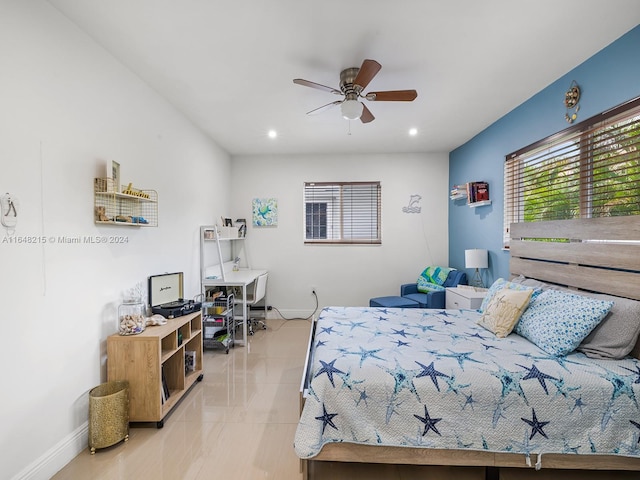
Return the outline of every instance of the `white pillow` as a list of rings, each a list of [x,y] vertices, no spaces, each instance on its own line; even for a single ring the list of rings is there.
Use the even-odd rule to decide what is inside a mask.
[[[640,301],[603,294],[584,293],[584,295],[601,300],[613,301],[614,305],[609,313],[601,323],[582,341],[577,350],[590,357],[597,358],[607,358],[620,359],[632,352],[640,334]]]

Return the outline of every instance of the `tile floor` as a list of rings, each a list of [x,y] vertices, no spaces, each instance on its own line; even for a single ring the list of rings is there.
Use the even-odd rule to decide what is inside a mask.
[[[155,425],[131,427],[129,440],[90,455],[88,447],[54,476],[54,480],[207,480],[215,479],[254,480],[262,479],[301,480],[300,463],[293,450],[293,442],[299,411],[299,387],[305,358],[310,322],[302,320],[268,320],[268,330],[258,330],[249,340],[248,345],[231,349],[227,356],[223,350],[204,350],[204,380],[195,385],[165,420],[164,428],[156,430]],[[398,465],[347,464],[316,462],[310,465],[309,471],[311,480],[364,480],[471,479],[484,478],[483,472],[475,469],[460,469]],[[538,474],[535,479],[552,478]],[[602,476],[588,478],[609,478],[606,473]]]
[[[88,449],[80,454],[54,476],[54,480],[89,479],[184,480],[225,479],[301,479],[300,465],[292,447],[299,410],[299,388],[311,322],[302,320],[269,320],[267,330],[258,329],[246,346],[236,346],[226,354],[221,349],[205,350],[203,359],[204,379],[194,386],[165,420],[163,429],[156,429],[155,424],[133,426],[130,430],[129,440],[90,455]]]

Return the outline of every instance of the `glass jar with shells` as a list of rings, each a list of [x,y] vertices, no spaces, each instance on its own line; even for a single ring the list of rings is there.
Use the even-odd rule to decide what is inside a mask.
[[[146,308],[140,297],[126,298],[118,308],[118,331],[120,335],[133,335],[138,334],[144,331],[146,327],[146,317],[145,319]]]

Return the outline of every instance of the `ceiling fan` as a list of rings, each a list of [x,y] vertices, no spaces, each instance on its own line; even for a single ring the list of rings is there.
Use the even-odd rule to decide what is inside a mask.
[[[353,120],[360,119],[362,123],[369,123],[375,119],[370,110],[358,98],[364,98],[369,101],[413,101],[417,96],[416,90],[403,90],[372,92],[361,94],[382,67],[376,60],[365,59],[360,68],[354,67],[343,70],[340,74],[340,90],[303,79],[296,79],[292,80],[296,84],[330,92],[337,95],[344,96],[343,100],[338,100],[307,112],[307,114],[315,114],[341,104],[341,115],[346,119]]]

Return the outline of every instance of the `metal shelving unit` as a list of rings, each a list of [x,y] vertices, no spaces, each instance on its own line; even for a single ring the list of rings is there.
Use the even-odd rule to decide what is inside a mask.
[[[212,288],[205,291],[205,300],[202,305],[203,333],[203,348],[221,348],[225,349],[225,353],[229,353],[229,348],[234,346],[235,338],[234,307],[234,296],[231,294],[225,296],[219,295],[223,293]]]

